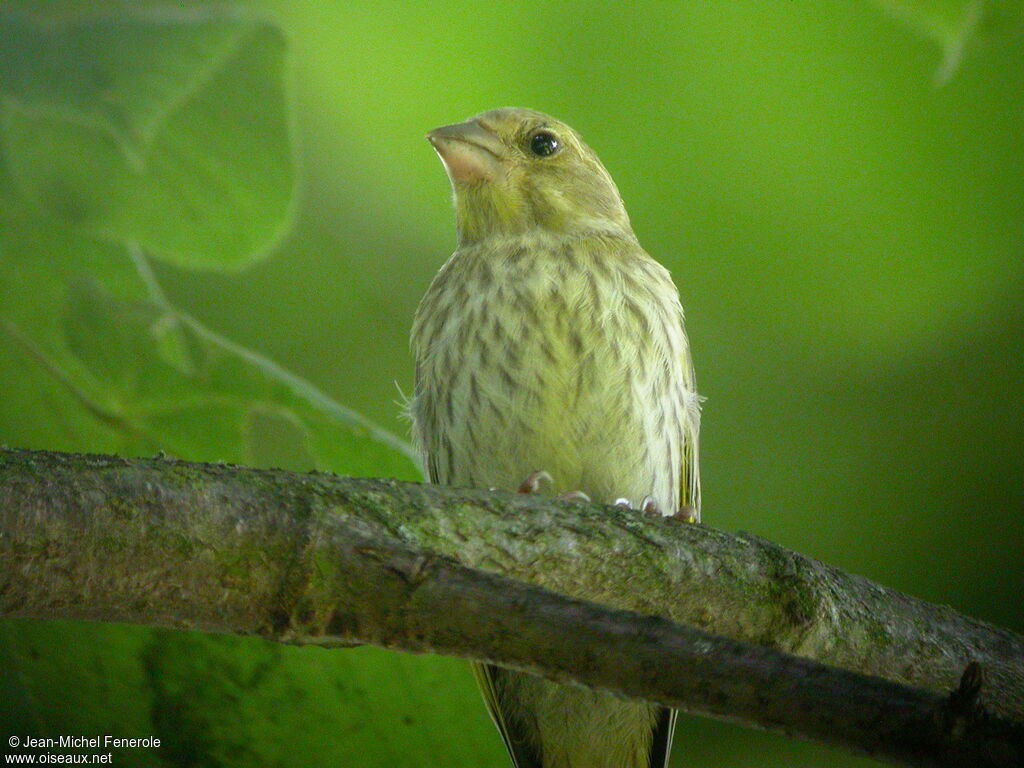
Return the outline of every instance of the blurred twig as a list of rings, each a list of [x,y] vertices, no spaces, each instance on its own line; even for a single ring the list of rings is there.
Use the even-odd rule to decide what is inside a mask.
[[[174,461],[0,450],[0,616],[105,620],[264,636],[275,641],[327,645],[363,643],[484,660],[697,712],[831,743],[893,762],[926,766],[1010,766],[1024,760],[1024,638],[840,572],[760,539],[652,517],[637,512],[508,494]]]

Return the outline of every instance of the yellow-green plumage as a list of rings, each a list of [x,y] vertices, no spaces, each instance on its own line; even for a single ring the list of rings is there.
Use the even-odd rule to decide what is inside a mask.
[[[412,336],[416,367],[415,395],[411,404],[415,437],[425,457],[431,481],[444,484],[515,489],[532,472],[545,469],[553,479],[552,493],[580,491],[603,503],[626,497],[636,506],[649,495],[667,515],[686,505],[699,514],[699,478],[697,465],[698,401],[678,293],[667,271],[643,251],[632,232],[615,185],[595,155],[567,125],[531,110],[503,109],[429,135],[445,163],[454,187],[460,246],[431,284],[418,310]],[[556,684],[518,673],[482,666],[475,669],[488,706],[518,768],[645,768],[665,762],[673,720],[663,708]],[[555,152],[539,156],[533,149],[547,147],[547,137],[554,137]]]

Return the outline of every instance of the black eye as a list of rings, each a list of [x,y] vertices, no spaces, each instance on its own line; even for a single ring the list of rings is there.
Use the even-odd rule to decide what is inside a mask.
[[[549,157],[553,155],[560,149],[561,145],[557,137],[552,133],[545,131],[539,131],[531,137],[529,145],[532,153],[539,157]]]

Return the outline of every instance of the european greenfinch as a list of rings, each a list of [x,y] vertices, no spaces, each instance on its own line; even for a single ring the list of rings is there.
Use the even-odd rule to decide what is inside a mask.
[[[410,404],[414,434],[432,482],[472,487],[535,490],[540,478],[550,478],[549,493],[585,495],[595,501],[640,507],[699,520],[700,488],[698,465],[699,400],[679,296],[669,272],[643,250],[634,233],[616,186],[596,155],[570,126],[537,111],[506,107],[427,134],[447,170],[454,192],[459,246],[434,279],[419,306],[411,335],[416,367],[414,396]],[[474,669],[489,711],[517,768],[660,768],[667,764],[676,714],[664,707],[561,684],[495,666],[479,664]]]

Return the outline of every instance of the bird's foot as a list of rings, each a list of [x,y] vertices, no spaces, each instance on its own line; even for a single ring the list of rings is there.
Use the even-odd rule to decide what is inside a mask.
[[[547,472],[543,470],[537,470],[526,477],[518,487],[517,492],[523,494],[534,494],[539,492],[542,484],[551,484],[553,481],[551,475]],[[555,498],[566,501],[590,502],[590,497],[581,491],[573,491],[560,494]]]
[[[660,507],[652,496],[648,496],[643,499],[640,508],[644,513],[660,517],[664,516]]]
[[[613,505],[625,507],[631,509],[638,509],[648,514],[663,516],[660,508],[651,495],[644,498],[639,507],[634,507],[631,501],[624,497],[616,499]]]
[[[666,517],[671,520],[689,523],[695,523],[697,520],[695,508],[688,505],[682,507],[673,514],[666,516],[653,497],[649,496],[644,498],[639,507],[642,512],[660,517]],[[614,502],[614,506],[622,506],[631,509],[635,508],[628,498],[619,498]]]
[[[556,498],[566,501],[573,501],[581,503],[589,503],[591,500],[589,496],[583,492],[578,490],[559,494]]]
[[[533,472],[525,478],[519,486],[517,492],[523,494],[534,494],[538,492],[541,486],[542,482],[549,484],[553,482],[551,475],[547,472],[543,470],[538,470]]]
[[[692,506],[686,505],[677,510],[671,517],[671,519],[686,523],[697,523],[697,518],[696,509]]]

